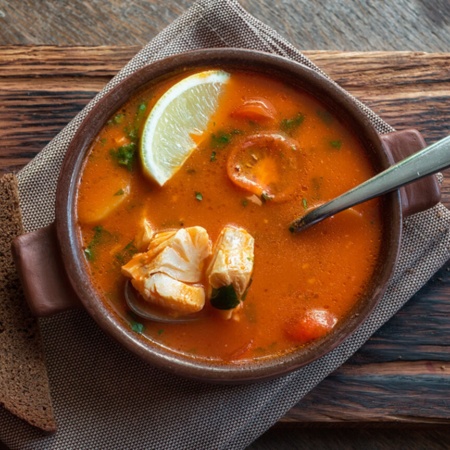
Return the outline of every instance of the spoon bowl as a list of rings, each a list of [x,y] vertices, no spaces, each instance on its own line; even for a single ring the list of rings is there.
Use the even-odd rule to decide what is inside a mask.
[[[200,318],[200,314],[180,315],[174,312],[168,311],[167,309],[161,308],[146,301],[137,293],[129,281],[127,280],[124,287],[124,294],[127,305],[133,313],[142,318],[156,322],[165,323],[180,323],[196,321]]]

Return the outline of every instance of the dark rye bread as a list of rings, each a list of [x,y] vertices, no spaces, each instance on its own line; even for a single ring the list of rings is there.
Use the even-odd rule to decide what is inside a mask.
[[[34,426],[46,431],[56,431],[56,426],[42,344],[37,320],[32,316],[26,304],[20,282],[15,268],[11,251],[11,243],[12,239],[23,232],[16,177],[12,174],[7,174],[0,178],[0,404],[12,413]]]

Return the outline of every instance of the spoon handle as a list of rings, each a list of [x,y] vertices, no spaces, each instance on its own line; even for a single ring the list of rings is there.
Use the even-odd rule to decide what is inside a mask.
[[[382,172],[336,198],[318,207],[313,209],[302,217],[292,222],[289,228],[290,232],[299,232],[326,218],[351,207],[394,190],[411,182],[444,169],[450,166],[450,136],[447,137],[429,146],[394,165]]]

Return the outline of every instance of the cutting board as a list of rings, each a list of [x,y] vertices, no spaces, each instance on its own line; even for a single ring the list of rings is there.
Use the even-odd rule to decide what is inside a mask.
[[[375,334],[357,354],[324,381],[282,418],[279,424],[357,423],[450,424],[450,263],[447,263],[419,293],[392,319]],[[140,48],[134,47],[0,47],[0,174],[20,169],[43,148]],[[418,128],[429,144],[450,134],[450,54],[438,54],[403,52],[381,52],[359,53],[305,51],[304,53],[332,78],[371,108],[396,129]],[[450,208],[450,177],[446,176],[442,188],[442,202]]]

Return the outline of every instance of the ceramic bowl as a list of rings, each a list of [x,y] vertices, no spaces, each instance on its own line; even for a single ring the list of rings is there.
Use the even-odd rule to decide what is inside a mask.
[[[231,383],[255,381],[276,377],[306,365],[328,353],[355,331],[365,320],[382,296],[393,274],[401,242],[402,216],[431,206],[439,200],[439,189],[433,176],[409,186],[408,191],[396,191],[384,197],[385,216],[381,260],[364,300],[359,302],[350,315],[323,339],[313,343],[303,350],[268,360],[240,365],[211,363],[188,358],[158,347],[131,330],[128,323],[108,304],[101,299],[89,277],[76,224],[75,202],[77,186],[84,159],[92,141],[109,118],[138,89],[163,77],[188,70],[215,67],[253,70],[277,77],[312,94],[351,127],[372,158],[377,170],[382,170],[413,151],[419,150],[424,144],[419,133],[413,130],[380,136],[356,102],[333,82],[308,67],[279,56],[246,50],[214,49],[185,53],[156,62],[141,69],[123,81],[99,100],[80,126],[67,151],[57,188],[56,221],[48,227],[18,238],[13,244],[17,265],[31,309],[36,315],[49,315],[80,303],[105,331],[128,349],[150,364],[182,376],[206,381]],[[41,274],[35,267],[46,267]]]

